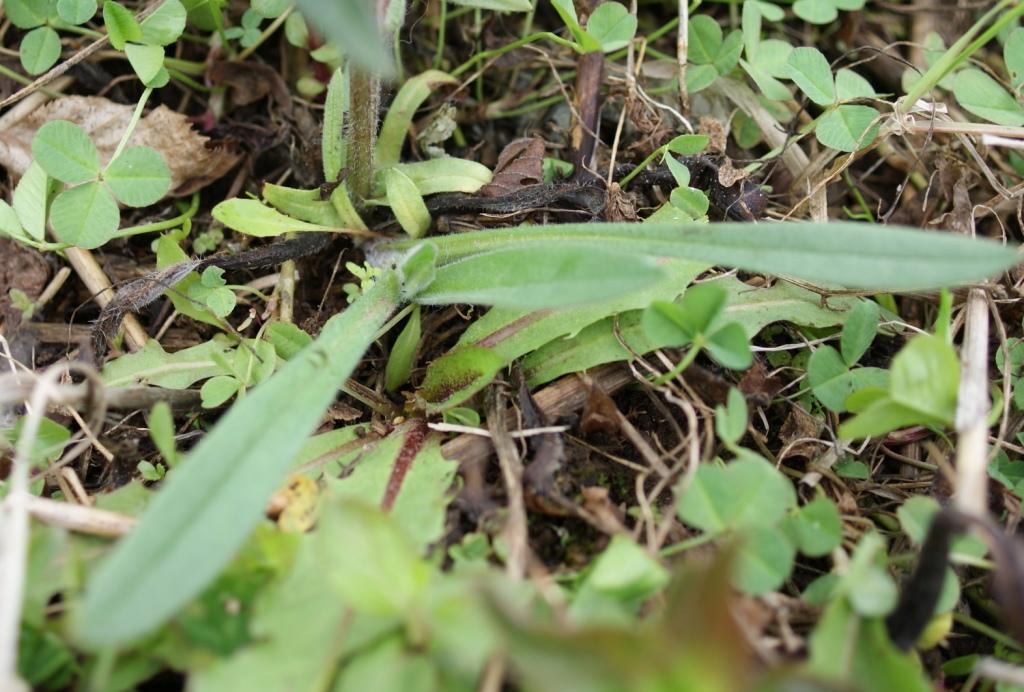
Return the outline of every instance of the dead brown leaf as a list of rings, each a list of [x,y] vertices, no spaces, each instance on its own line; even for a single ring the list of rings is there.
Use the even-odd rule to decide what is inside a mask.
[[[612,182],[609,186],[608,190],[607,201],[605,208],[605,216],[608,221],[624,221],[635,222],[639,220],[636,209],[635,201],[630,193],[622,190],[618,183]]]
[[[169,196],[189,195],[225,175],[241,158],[241,154],[228,147],[216,146],[214,142],[193,129],[187,117],[161,105],[151,111],[140,120],[128,144],[151,146],[161,154],[170,169],[172,182]],[[132,114],[133,106],[119,104],[102,97],[71,95],[55,100],[36,110],[9,128],[0,139],[0,164],[14,177],[20,177],[32,160],[31,139],[42,125],[52,120],[63,119],[77,124],[87,132],[100,153],[101,161],[106,163],[115,150]]]
[[[545,146],[544,140],[535,138],[521,138],[508,143],[499,155],[491,182],[480,189],[479,194],[485,196],[498,196],[517,191],[521,188],[543,182],[543,161]]]
[[[608,435],[619,433],[621,414],[614,402],[605,392],[598,387],[592,386],[588,388],[587,399],[581,417],[579,426],[580,432],[586,435],[601,433]]]
[[[764,362],[761,358],[755,358],[752,366],[747,371],[739,383],[739,389],[753,404],[759,407],[768,406],[777,393],[782,389],[783,383],[778,377],[770,375]]]

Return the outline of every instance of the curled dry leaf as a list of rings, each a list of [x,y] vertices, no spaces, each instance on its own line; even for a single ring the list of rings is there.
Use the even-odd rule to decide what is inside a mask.
[[[189,195],[223,176],[240,160],[241,154],[227,147],[216,146],[213,140],[193,130],[187,117],[160,105],[144,116],[137,126],[128,144],[149,146],[161,153],[171,172],[172,182],[169,194],[174,197]],[[32,138],[41,126],[51,120],[62,119],[71,121],[84,129],[100,152],[101,159],[105,164],[114,152],[131,116],[134,107],[115,103],[103,97],[67,96],[46,104],[11,126],[0,139],[0,163],[13,177],[20,177],[32,160],[31,145]]]
[[[498,196],[517,191],[524,187],[541,183],[543,179],[543,160],[545,148],[545,141],[534,138],[521,138],[508,143],[499,155],[491,182],[481,188],[478,193],[483,196]]]

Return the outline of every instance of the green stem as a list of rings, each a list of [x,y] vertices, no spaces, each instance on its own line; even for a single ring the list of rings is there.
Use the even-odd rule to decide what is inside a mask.
[[[437,37],[437,44],[433,64],[434,70],[439,70],[442,63],[445,44],[447,13],[448,5],[447,0],[440,0],[440,13]]]
[[[186,221],[191,219],[199,209],[199,193],[194,193],[189,206],[184,212],[177,216],[167,220],[119,229],[113,237],[118,238],[128,237],[142,234],[170,229],[181,225]]]
[[[351,121],[346,149],[347,153],[348,176],[347,180],[349,188],[356,197],[355,202],[357,206],[361,206],[363,201],[369,198],[372,186],[373,156],[379,107],[379,82],[375,75],[351,63],[350,74],[349,114]]]
[[[1016,651],[1024,651],[1024,647],[1014,639],[991,627],[963,613],[953,612],[952,616],[954,621],[959,623],[976,631],[1003,645]]]
[[[8,78],[24,86],[26,86],[32,83],[31,79],[1,64],[0,65],[0,75]]]
[[[416,303],[410,303],[403,308],[396,314],[384,325],[378,331],[374,337],[374,341],[378,340],[391,330],[394,326],[400,322],[416,307]]]
[[[103,39],[106,35],[100,32],[80,26],[69,24],[59,20],[49,22],[50,26],[55,29],[67,33],[72,33],[96,39]]]
[[[168,72],[171,78],[176,80],[194,90],[207,94],[220,93],[226,91],[226,87],[222,86],[213,87],[209,87],[196,81],[184,73],[172,68],[168,68]]]
[[[676,61],[676,56],[663,52],[652,47],[648,46],[646,49],[646,55],[659,60]]]
[[[552,106],[564,100],[563,95],[557,94],[537,101],[532,103],[523,104],[515,108],[510,109],[506,111],[498,111],[485,115],[489,119],[498,119],[518,116],[523,115]]]
[[[206,67],[204,63],[177,58],[169,57],[165,57],[164,62],[165,66],[169,69],[173,69],[177,71],[194,77],[203,76],[205,73]]]
[[[874,223],[875,219],[865,199],[860,191],[856,186],[848,170],[844,170],[842,176],[855,200],[863,212],[869,222]]]
[[[673,379],[687,369],[693,362],[701,350],[701,346],[699,342],[702,336],[698,335],[689,349],[682,359],[669,371],[653,380],[651,384],[654,386],[660,386]]]
[[[1004,26],[1024,13],[1024,3],[1015,7],[997,20],[989,30],[985,32],[979,40],[974,40],[976,35],[981,31],[982,27],[999,14],[1004,8],[1018,0],[1002,0],[984,15],[950,47],[943,54],[897,104],[897,112],[906,112],[922,97],[929,92],[948,74],[994,36]]]
[[[711,533],[705,533],[663,548],[659,552],[659,556],[665,558],[708,543],[717,538],[717,534]]]
[[[477,52],[474,56],[451,72],[452,76],[457,77],[470,69],[478,63],[503,55],[513,50],[542,39],[547,39],[561,46],[570,48],[577,52],[581,52],[579,47],[575,42],[567,40],[551,32],[544,31],[534,33],[498,48],[486,51]]]
[[[629,182],[641,172],[656,159],[664,154],[667,149],[667,144],[656,149],[648,156],[644,160],[619,181],[620,188],[624,190],[627,186]]]
[[[255,43],[240,51],[237,57],[238,62],[246,59],[264,43],[287,19],[294,9],[294,5],[286,10],[267,26]]]
[[[125,147],[140,119],[146,103],[153,90],[153,87],[146,87],[136,107],[121,139],[115,151],[107,165],[109,167],[110,163],[116,160],[123,151]]]

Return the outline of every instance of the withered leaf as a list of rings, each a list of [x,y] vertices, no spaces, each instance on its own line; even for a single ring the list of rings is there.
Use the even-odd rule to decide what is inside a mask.
[[[151,111],[140,120],[128,144],[151,146],[162,155],[171,172],[171,196],[187,196],[225,175],[241,159],[241,154],[229,147],[215,146],[214,142],[193,129],[187,117],[161,105]],[[0,163],[12,177],[20,178],[32,160],[31,141],[38,129],[48,121],[60,119],[71,121],[84,129],[99,151],[102,163],[108,162],[116,148],[133,112],[133,106],[119,104],[102,97],[72,95],[60,98],[37,109],[10,127],[0,141]]]
[[[543,161],[545,146],[544,140],[534,138],[520,138],[509,143],[499,155],[491,182],[480,189],[479,194],[485,196],[499,196],[514,192],[524,187],[541,183],[543,179]]]

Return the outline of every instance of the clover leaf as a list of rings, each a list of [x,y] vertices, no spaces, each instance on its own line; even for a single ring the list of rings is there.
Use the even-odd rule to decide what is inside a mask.
[[[879,320],[879,307],[872,301],[860,301],[850,312],[842,331],[840,340],[841,352],[828,345],[820,346],[810,357],[807,367],[808,380],[815,395],[828,409],[838,412],[846,411],[845,400],[857,390],[869,387],[886,387],[888,376],[884,370],[877,368],[864,368],[852,369],[873,341]]]
[[[45,176],[71,186],[55,195],[50,210],[49,218],[55,233],[61,241],[84,248],[97,248],[112,238],[117,230],[120,219],[117,200],[129,206],[140,207],[155,203],[165,195],[170,185],[170,172],[159,153],[148,147],[132,147],[125,150],[104,169],[100,164],[100,154],[86,132],[79,126],[65,120],[53,120],[40,127],[32,141],[32,151],[44,181],[34,186],[40,190],[26,200],[27,191],[15,194],[15,210],[21,219],[21,225],[37,240],[42,240],[42,223],[31,222],[26,225],[28,219],[42,219],[46,209]]]
[[[680,371],[696,357],[698,351],[705,350],[711,357],[722,365],[733,369],[744,369],[752,363],[752,356],[745,332],[737,322],[719,323],[727,298],[725,290],[711,282],[690,287],[679,302],[655,301],[645,311],[642,318],[642,325],[645,332],[652,341],[675,346],[691,345],[691,350],[675,369]],[[673,371],[662,378],[675,376]]]

